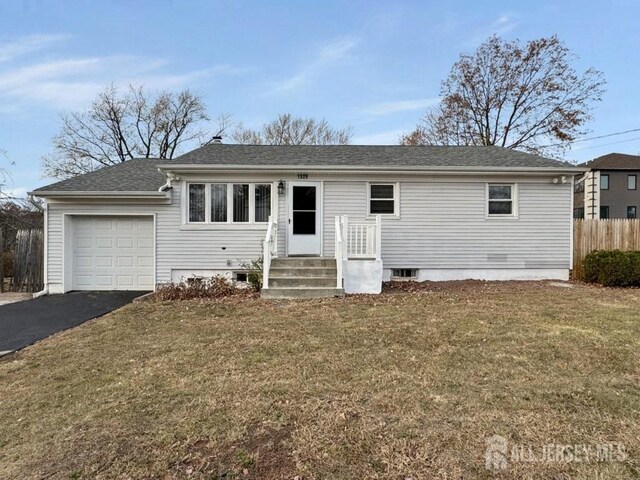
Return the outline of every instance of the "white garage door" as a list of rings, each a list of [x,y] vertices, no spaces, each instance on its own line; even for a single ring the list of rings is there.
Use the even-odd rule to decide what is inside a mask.
[[[72,284],[74,290],[154,290],[154,274],[153,221],[152,217],[144,217],[122,216],[118,217],[104,216],[76,216],[73,221],[73,232],[72,247],[73,251]]]

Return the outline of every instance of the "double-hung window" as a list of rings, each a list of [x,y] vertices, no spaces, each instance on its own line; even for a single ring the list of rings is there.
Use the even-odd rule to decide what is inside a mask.
[[[627,180],[627,186],[628,190],[636,190],[637,188],[637,175],[633,174],[634,175],[628,175]]]
[[[635,206],[627,206],[627,218],[629,219],[633,219],[637,218],[637,207]]]
[[[517,213],[516,198],[516,184],[487,184],[487,215],[490,217],[515,217]]]
[[[186,218],[188,224],[241,224],[266,223],[271,214],[272,204],[272,185],[268,183],[239,183],[187,183],[187,194]]]
[[[369,215],[379,215],[398,216],[398,184],[378,183],[371,183],[369,186],[369,204],[368,211]]]

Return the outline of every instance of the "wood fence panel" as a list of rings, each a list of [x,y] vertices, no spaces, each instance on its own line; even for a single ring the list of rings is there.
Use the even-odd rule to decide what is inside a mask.
[[[12,291],[19,291],[36,292],[43,289],[44,281],[44,250],[43,231],[40,229],[24,229],[18,231],[16,235],[15,250],[15,256],[12,281]]]
[[[640,251],[640,219],[574,219],[573,269],[572,276],[576,279],[581,279],[583,274],[582,265],[585,256],[594,250],[607,250]]]

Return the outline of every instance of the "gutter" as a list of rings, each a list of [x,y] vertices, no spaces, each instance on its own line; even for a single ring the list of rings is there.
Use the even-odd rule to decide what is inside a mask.
[[[167,196],[164,192],[158,191],[57,191],[35,190],[37,191],[28,192],[29,195],[40,197],[62,197],[85,198],[121,198],[125,199],[134,198],[167,198]]]
[[[30,192],[28,195],[28,202],[32,205],[37,209],[42,212],[46,211],[45,210],[42,205],[38,204],[34,199],[32,194]]]
[[[458,174],[518,173],[523,174],[559,174],[564,173],[573,175],[585,172],[589,168],[567,166],[557,167],[470,167],[432,166],[426,167],[414,166],[338,166],[316,165],[278,165],[274,166],[264,165],[222,165],[200,164],[162,164],[157,166],[160,172],[181,171],[191,172],[232,171],[283,171],[298,172],[305,171],[309,172],[338,173],[390,173],[415,174],[421,173]]]

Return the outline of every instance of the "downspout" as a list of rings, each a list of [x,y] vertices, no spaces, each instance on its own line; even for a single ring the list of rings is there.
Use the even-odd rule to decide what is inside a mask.
[[[158,190],[160,192],[164,193],[172,189],[172,181],[178,181],[179,179],[176,175],[170,172],[167,172],[166,181]],[[161,171],[160,169],[157,170]]]
[[[30,195],[29,201],[43,211],[43,226],[44,248],[43,246],[44,254],[44,273],[43,271],[44,283],[43,290],[34,293],[32,298],[37,298],[49,294],[49,288],[47,270],[48,272],[48,244],[47,240],[48,222],[48,204],[45,200],[44,208],[34,202],[32,197]]]

